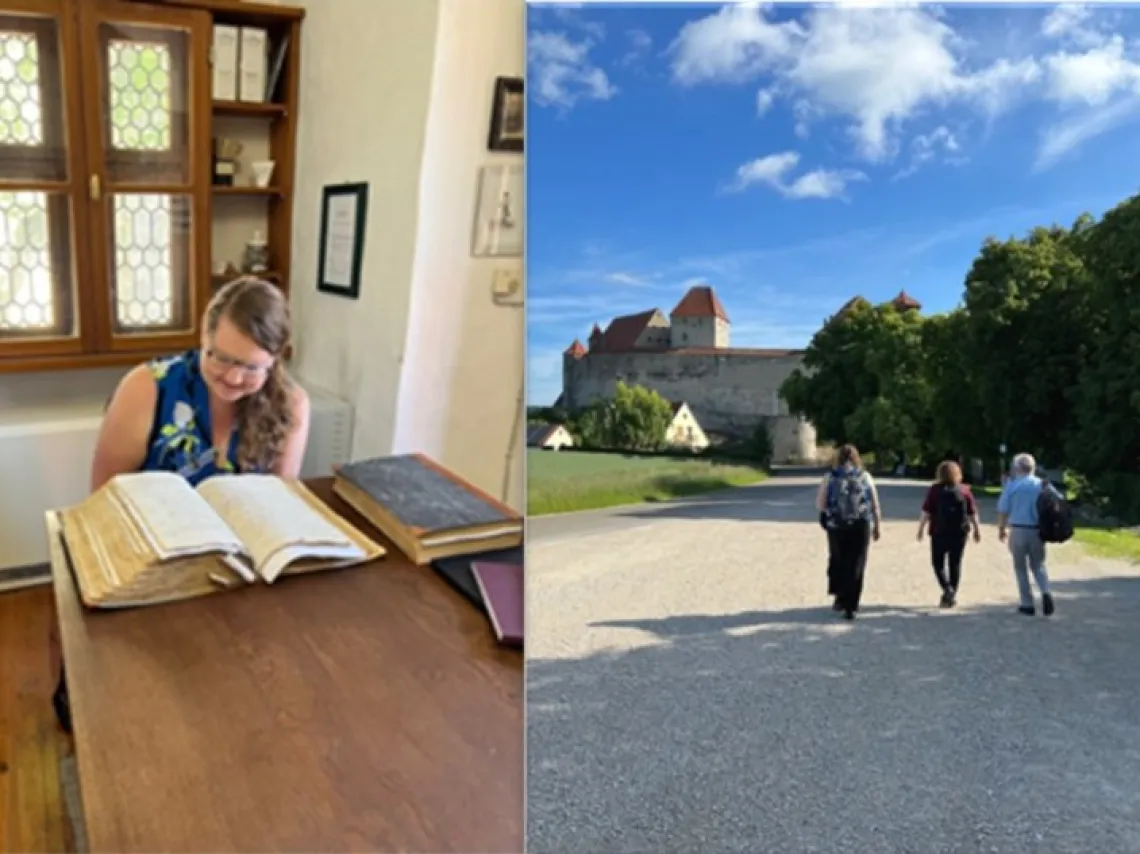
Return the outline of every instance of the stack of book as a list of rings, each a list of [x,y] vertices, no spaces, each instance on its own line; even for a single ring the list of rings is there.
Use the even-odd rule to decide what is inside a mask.
[[[525,603],[523,566],[507,562],[474,561],[471,565],[471,572],[478,587],[484,608],[499,643],[506,646],[522,647],[524,642]]]
[[[281,576],[363,564],[385,555],[385,550],[334,512],[300,482],[263,474],[210,478],[193,489],[182,476],[163,472],[120,474],[78,504],[59,513],[63,538],[82,603],[91,608],[129,607],[185,599],[257,583],[272,584]]]
[[[519,546],[523,538],[522,516],[424,455],[416,453],[369,459],[344,465],[335,474],[334,491],[386,536],[415,564],[424,565],[441,558],[458,555],[471,555]]]
[[[472,556],[458,556],[433,560],[432,565],[434,570],[488,619],[490,627],[501,645],[522,648],[524,639],[524,614],[525,608],[524,555],[522,547],[483,553]]]

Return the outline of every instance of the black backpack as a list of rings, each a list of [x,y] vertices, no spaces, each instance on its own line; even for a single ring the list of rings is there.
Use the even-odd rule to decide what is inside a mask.
[[[1073,536],[1073,527],[1071,510],[1067,502],[1056,489],[1046,482],[1037,500],[1038,530],[1042,541],[1046,543],[1064,543]]]
[[[834,528],[851,528],[861,522],[866,522],[870,517],[867,483],[861,470],[853,469],[846,472],[838,472],[832,475],[829,493],[829,518]]]
[[[968,527],[967,501],[962,491],[957,485],[951,486],[943,485],[938,491],[935,513],[935,532],[948,534],[967,531]]]

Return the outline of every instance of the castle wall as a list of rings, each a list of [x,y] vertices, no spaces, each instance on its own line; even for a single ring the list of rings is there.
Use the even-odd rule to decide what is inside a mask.
[[[816,436],[811,425],[789,415],[786,406],[778,395],[779,386],[800,365],[801,357],[738,353],[728,354],[690,355],[671,353],[596,353],[577,360],[568,359],[564,367],[564,392],[566,405],[573,409],[584,407],[597,398],[612,398],[618,380],[653,389],[669,400],[687,402],[704,430],[740,437],[749,436],[761,420],[767,420],[773,438],[776,462],[788,462],[814,459]]]

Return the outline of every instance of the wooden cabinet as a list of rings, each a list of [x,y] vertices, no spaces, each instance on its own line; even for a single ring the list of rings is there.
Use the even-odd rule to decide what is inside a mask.
[[[215,235],[224,232],[227,205],[234,199],[261,199],[265,205],[261,229],[269,241],[272,279],[288,289],[301,13],[300,9],[227,0],[151,3],[116,0],[0,0],[0,372],[120,364],[196,345],[204,306],[219,281],[212,270]],[[259,27],[268,34],[271,47],[286,46],[277,98],[269,102],[213,102],[211,87],[212,30],[216,23]],[[270,187],[213,185],[212,138],[221,120],[259,123],[275,168]]]

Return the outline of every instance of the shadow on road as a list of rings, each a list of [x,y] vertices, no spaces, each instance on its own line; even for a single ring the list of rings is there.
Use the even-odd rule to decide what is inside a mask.
[[[777,612],[752,609],[729,615],[687,614],[654,620],[595,623],[592,627],[647,645],[570,660],[528,660],[528,850],[538,852],[607,851],[932,851],[1071,852],[1140,850],[1140,665],[1140,578],[1118,577],[1056,583],[1058,613],[1051,619],[1022,617],[1006,606],[921,611],[872,604],[850,625],[825,608]]]

